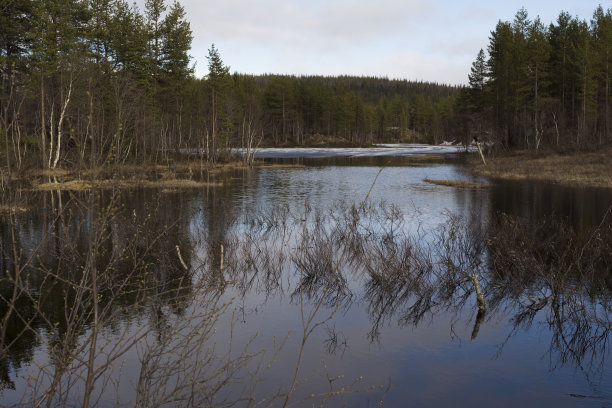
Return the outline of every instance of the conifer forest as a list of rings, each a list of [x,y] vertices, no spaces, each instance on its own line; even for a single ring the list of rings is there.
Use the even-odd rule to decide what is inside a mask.
[[[176,148],[207,148],[213,161],[227,149],[244,146],[253,137],[263,145],[305,145],[315,135],[329,136],[349,145],[368,145],[380,142],[440,142],[444,140],[469,141],[475,136],[506,146],[538,149],[542,145],[585,145],[611,140],[610,86],[612,50],[612,17],[609,9],[597,8],[589,22],[562,12],[556,21],[548,25],[521,9],[512,21],[499,21],[490,33],[488,49],[480,52],[474,61],[467,86],[367,77],[335,77],[240,74],[240,67],[225,67],[220,50],[211,45],[208,58],[209,75],[196,79],[189,53],[193,37],[187,15],[179,2],[167,4],[162,0],[148,0],[143,11],[123,0],[7,0],[2,4],[0,48],[0,81],[1,124],[11,162],[17,168],[27,163],[47,168],[96,166],[102,164],[154,160]]]

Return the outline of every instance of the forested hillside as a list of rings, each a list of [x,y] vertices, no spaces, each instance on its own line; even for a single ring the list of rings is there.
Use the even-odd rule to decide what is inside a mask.
[[[462,92],[459,105],[463,107],[464,123],[472,134],[510,148],[529,148],[537,150],[543,145],[584,147],[610,142],[612,138],[612,115],[610,93],[612,62],[612,13],[610,9],[605,10],[600,6],[595,11],[589,22],[561,11],[556,22],[546,25],[538,18],[531,20],[525,9],[519,10],[512,22],[499,22],[491,33],[487,57],[482,49],[472,67],[469,77],[470,87]]]
[[[235,74],[233,83],[254,81],[255,85],[248,86],[259,100],[264,120],[264,134],[274,143],[291,143],[300,144],[310,135],[322,135],[340,138],[350,143],[362,145],[385,141],[416,141],[431,142],[442,140],[450,130],[449,121],[453,114],[453,108],[459,88],[431,83],[368,77],[303,77],[270,75],[253,77]]]
[[[427,83],[390,80],[382,78],[267,76],[231,74],[214,45],[209,50],[208,64],[209,75],[196,79],[189,53],[193,37],[184,8],[177,2],[168,5],[162,0],[147,0],[144,11],[129,5],[126,0],[5,0],[0,7],[0,130],[3,135],[3,157],[18,169],[27,164],[47,168],[66,166],[83,168],[112,163],[154,161],[179,148],[206,149],[209,162],[226,157],[229,147],[309,143],[313,138],[351,144],[367,144],[380,141],[439,141],[447,134],[458,88]]]

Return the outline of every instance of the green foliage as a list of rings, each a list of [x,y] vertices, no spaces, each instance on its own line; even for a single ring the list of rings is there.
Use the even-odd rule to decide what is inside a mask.
[[[147,61],[148,45],[148,35],[145,22],[144,17],[135,10],[130,8],[126,0],[116,0],[114,3],[114,11],[111,18],[111,53],[115,70],[122,70],[130,73],[141,80],[145,79],[148,73],[149,66]]]
[[[8,67],[24,60],[25,54],[31,45],[30,39],[27,34],[31,29],[33,23],[32,10],[34,5],[31,0],[15,0],[8,1],[0,7],[0,68],[8,71]]]
[[[468,103],[471,110],[480,111],[484,110],[485,95],[484,94],[488,79],[489,73],[484,52],[481,48],[476,59],[472,64],[471,71],[468,76],[469,82],[469,92]]]
[[[207,80],[211,88],[215,89],[219,91],[223,90],[228,84],[229,74],[230,67],[224,65],[219,53],[214,44],[212,44],[207,57],[208,63],[209,73],[207,77]]]
[[[482,63],[484,55],[480,53],[469,74],[470,90],[466,95],[469,108],[467,113],[474,128],[491,135],[492,139],[507,147],[539,148],[542,143],[583,145],[612,140],[612,135],[609,104],[609,65],[612,46],[612,20],[610,10],[604,11],[602,7],[598,7],[590,24],[561,11],[556,22],[547,27],[537,18],[530,20],[525,9],[519,10],[512,22],[499,22],[491,33],[485,70]]]
[[[169,12],[162,24],[163,40],[160,57],[160,64],[165,75],[175,81],[183,79],[187,77],[193,73],[193,69],[189,66],[190,58],[188,53],[191,47],[191,43],[193,38],[191,31],[189,22],[185,21],[185,13],[184,9],[179,3],[175,1],[170,8]]]
[[[209,64],[209,72],[206,81],[210,95],[210,128],[211,144],[207,148],[207,156],[209,160],[216,161],[220,158],[220,153],[229,148],[229,141],[232,133],[233,125],[230,119],[229,106],[227,96],[227,89],[231,84],[231,79],[229,75],[229,67],[225,66],[215,45],[212,44],[207,57]]]
[[[487,74],[487,68],[486,64],[484,51],[480,49],[476,60],[472,65],[470,74],[468,76],[469,80],[469,84],[471,88],[480,90],[484,90],[486,84]]]

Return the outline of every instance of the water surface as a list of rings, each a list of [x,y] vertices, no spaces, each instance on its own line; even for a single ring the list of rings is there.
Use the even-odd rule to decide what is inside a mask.
[[[216,332],[205,339],[221,360],[241,354],[247,341],[249,357],[267,349],[257,384],[242,370],[218,392],[216,401],[242,393],[258,400],[286,391],[296,367],[304,327],[302,316],[316,311],[312,323],[316,325],[305,343],[297,388],[291,400],[304,407],[323,402],[329,406],[374,406],[382,398],[387,406],[612,406],[612,366],[609,359],[610,295],[611,272],[607,266],[586,282],[576,277],[571,291],[539,278],[534,283],[522,277],[522,288],[500,284],[509,279],[486,260],[491,250],[504,254],[504,244],[486,242],[481,272],[489,307],[485,316],[479,316],[475,294],[469,284],[446,298],[443,293],[420,293],[411,279],[397,286],[398,279],[405,279],[402,268],[414,268],[414,259],[393,265],[406,251],[404,244],[435,252],[436,238],[456,215],[470,225],[490,222],[503,214],[523,220],[527,226],[549,219],[578,231],[588,231],[600,224],[612,202],[612,191],[603,189],[578,189],[531,182],[496,182],[485,188],[467,189],[427,184],[424,179],[468,179],[455,162],[416,165],[396,157],[381,166],[380,158],[331,158],[316,160],[307,152],[307,167],[253,169],[219,176],[224,186],[185,191],[136,190],[122,193],[114,204],[119,210],[107,237],[111,243],[105,257],[134,243],[134,236],[143,237],[142,250],[167,295],[160,303],[141,307],[136,295],[121,298],[125,309],[101,335],[111,343],[136,333],[144,326],[193,320],[206,304],[189,297],[202,282],[215,280],[221,266],[221,244],[225,285],[216,291],[218,305],[229,304],[214,325]],[[31,193],[42,205],[39,211],[18,216],[17,230],[21,247],[41,252],[36,269],[56,270],[66,264],[57,258],[67,232],[77,241],[75,252],[87,249],[91,213],[70,192]],[[52,373],[53,362],[46,352],[56,336],[62,337],[62,324],[55,333],[40,319],[35,319],[36,334],[26,334],[15,343],[1,365],[5,387],[0,396],[3,405],[17,404],[34,387],[24,377]],[[138,378],[143,376],[143,345],[123,353],[120,379],[100,394],[100,406],[120,405],[131,406],[136,402]],[[362,234],[368,250],[387,255],[362,258],[341,248],[356,234]],[[560,300],[580,302],[588,313],[583,325],[575,321]],[[415,317],[414,303],[421,295],[434,303],[421,317]],[[56,299],[45,303],[60,319],[64,304],[60,291]],[[9,240],[7,225],[3,224],[3,269],[11,264],[6,245]],[[146,253],[144,237],[165,234]],[[184,272],[177,258],[176,245],[191,270]],[[67,402],[79,405],[79,389],[76,385]],[[344,284],[326,281],[325,270],[335,273]],[[83,341],[91,331],[87,321],[77,335]],[[325,399],[330,386],[341,395]],[[193,363],[197,353],[193,352],[180,358]],[[66,262],[81,262],[80,257],[65,258]],[[276,151],[266,157],[287,157]],[[133,277],[147,282],[147,274]],[[107,192],[101,202],[112,200]],[[146,337],[155,345],[156,335]],[[252,371],[257,359],[252,359],[249,366]],[[36,384],[43,390],[46,379]],[[330,255],[331,269],[324,265]],[[282,397],[272,404],[282,406]],[[228,348],[230,332],[233,346]]]

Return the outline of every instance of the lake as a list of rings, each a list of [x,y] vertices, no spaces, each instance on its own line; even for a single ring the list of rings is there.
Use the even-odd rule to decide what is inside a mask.
[[[612,325],[612,190],[565,187],[543,183],[476,180],[488,184],[479,188],[462,188],[431,184],[423,180],[473,179],[461,171],[461,158],[450,148],[386,146],[381,149],[318,151],[261,150],[260,157],[270,161],[269,167],[211,174],[208,187],[187,190],[147,189],[96,192],[24,192],[22,198],[38,209],[17,215],[15,231],[22,272],[17,286],[7,279],[2,280],[0,316],[6,316],[5,356],[0,364],[0,403],[9,406],[56,405],[81,406],[87,389],[91,389],[91,406],[307,406],[430,406],[612,406],[612,365],[609,354]],[[9,224],[2,219],[2,270],[14,268]],[[434,162],[414,159],[430,153],[444,156]],[[483,295],[485,308],[479,309],[478,291]]]

